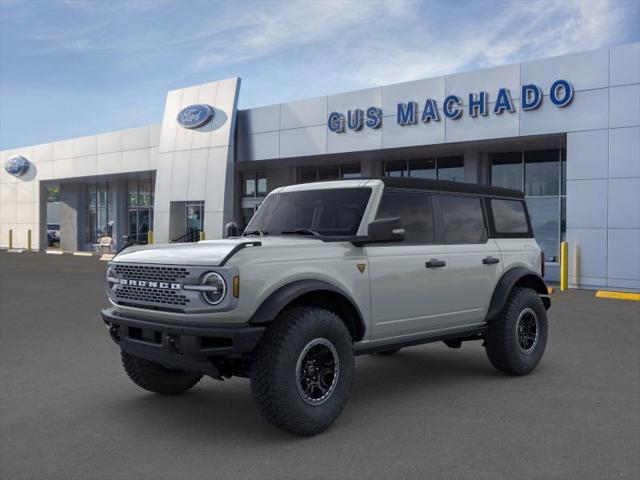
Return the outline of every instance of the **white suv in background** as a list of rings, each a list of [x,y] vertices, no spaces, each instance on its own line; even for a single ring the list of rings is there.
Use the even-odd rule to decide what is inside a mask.
[[[458,349],[464,341],[482,340],[491,364],[505,372],[517,375],[530,373],[542,358],[547,339],[547,313],[550,303],[543,277],[544,257],[533,235],[526,206],[521,192],[472,184],[405,178],[386,178],[333,181],[276,188],[266,199],[240,237],[230,226],[231,238],[194,243],[130,247],[118,254],[108,266],[107,291],[111,305],[101,313],[113,340],[119,345],[126,373],[141,387],[160,394],[181,394],[195,385],[204,374],[217,379],[234,376],[249,377],[257,407],[269,422],[288,431],[307,436],[328,428],[345,406],[354,378],[354,356],[365,353],[394,354],[404,347],[438,341]]]

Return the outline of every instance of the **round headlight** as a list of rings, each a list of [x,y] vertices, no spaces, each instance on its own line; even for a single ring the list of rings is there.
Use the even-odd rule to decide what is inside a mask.
[[[109,265],[107,269],[107,281],[108,289],[111,291],[117,282],[117,278],[115,278],[115,270],[113,266]]]
[[[207,287],[202,292],[204,298],[209,304],[216,305],[220,303],[224,299],[226,292],[226,285],[222,276],[214,272],[210,272],[203,277],[201,283],[203,287]]]

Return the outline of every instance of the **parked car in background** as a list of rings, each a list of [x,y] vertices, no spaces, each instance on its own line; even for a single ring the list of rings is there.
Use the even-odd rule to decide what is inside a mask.
[[[52,246],[56,244],[59,244],[60,240],[60,224],[54,223],[47,223],[47,245]]]

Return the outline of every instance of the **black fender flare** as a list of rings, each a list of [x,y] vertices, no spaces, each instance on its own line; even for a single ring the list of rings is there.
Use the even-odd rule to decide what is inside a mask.
[[[335,293],[344,298],[348,303],[354,314],[354,319],[357,323],[358,337],[362,338],[366,329],[366,326],[361,312],[357,304],[350,295],[340,288],[328,282],[320,280],[299,280],[285,285],[281,287],[268,296],[253,314],[249,321],[250,324],[264,324],[273,321],[278,314],[288,305],[295,300],[303,295],[314,292],[323,291],[327,291]]]
[[[503,308],[512,289],[517,285],[525,286],[532,289],[538,293],[541,297],[546,309],[550,308],[550,301],[548,293],[548,288],[542,277],[536,272],[523,267],[515,267],[505,272],[496,285],[486,317],[486,321],[489,322],[496,317]]]

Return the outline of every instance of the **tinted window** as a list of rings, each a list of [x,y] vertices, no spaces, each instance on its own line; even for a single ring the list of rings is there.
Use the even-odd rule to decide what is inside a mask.
[[[467,197],[445,196],[441,196],[440,201],[446,241],[449,244],[484,243],[487,237],[482,210],[481,201],[479,198]]]
[[[434,233],[433,218],[431,196],[427,194],[421,193],[393,191],[385,191],[381,203],[377,216],[377,218],[388,218],[399,217],[405,229],[405,242],[410,243],[434,243]]]
[[[514,233],[523,234],[529,231],[523,202],[516,201],[491,199],[491,209],[493,213],[493,218],[496,232],[505,234]]]
[[[368,188],[337,188],[287,192],[273,194],[267,197],[246,228],[246,232],[257,231],[270,235],[279,235],[284,231],[288,231],[295,235],[295,230],[311,230],[323,236],[352,236],[356,234],[372,190]],[[308,232],[297,232],[302,235],[313,233]]]
[[[560,175],[559,154],[558,150],[543,150],[539,151],[529,151],[524,153],[525,167],[525,195],[530,196],[540,196],[559,195],[560,191]]]
[[[437,163],[437,167],[438,171],[437,176],[439,180],[462,181],[464,180],[464,162],[463,157],[459,156],[453,157],[438,158]]]
[[[504,153],[494,154],[492,158],[491,177],[491,185],[496,186],[523,191],[523,161],[521,152]]]

